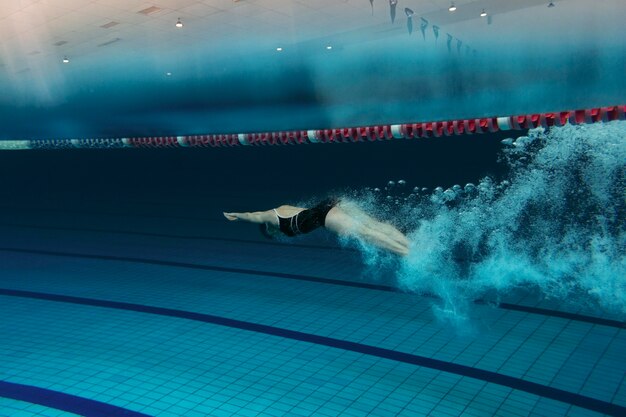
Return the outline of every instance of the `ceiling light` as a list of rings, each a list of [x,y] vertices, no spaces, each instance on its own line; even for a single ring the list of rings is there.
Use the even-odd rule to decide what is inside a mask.
[[[327,46],[326,47],[327,50],[331,50],[332,48],[333,47],[329,45]]]
[[[183,27],[183,23],[182,23],[180,18],[179,18],[176,24],[177,29],[178,28],[182,28]]]
[[[111,21],[107,23],[100,26],[101,28],[108,29],[113,27],[119,25],[119,22],[113,21]]]
[[[66,57],[64,57],[62,61],[62,62],[66,64],[70,62],[68,58]]]
[[[280,52],[284,50],[283,49],[282,47],[278,47],[277,46],[276,51]]]
[[[172,75],[172,73],[171,72],[167,72],[166,75],[167,77],[168,75],[168,77]]]
[[[451,12],[453,12],[457,10],[457,8],[454,3],[453,1],[450,6],[448,10]]]
[[[481,17],[485,17],[487,16],[487,12],[483,9],[480,15]]]
[[[151,7],[146,8],[137,12],[137,13],[146,15],[147,16],[151,16],[149,15],[155,14],[161,11],[162,9],[160,8],[155,6],[151,6]]]

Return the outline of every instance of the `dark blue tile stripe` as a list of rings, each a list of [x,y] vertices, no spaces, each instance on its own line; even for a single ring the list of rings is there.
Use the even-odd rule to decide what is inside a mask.
[[[509,310],[541,315],[561,318],[570,320],[611,327],[626,329],[626,323],[622,321],[603,318],[573,313],[528,306],[506,303],[500,303],[496,306],[501,309]],[[489,304],[483,300],[474,300],[475,304],[485,305]]]
[[[58,208],[50,208],[27,206],[12,206],[0,204],[0,212],[8,210],[12,212],[27,212],[52,213],[73,214],[95,216],[130,218],[135,218],[139,217],[143,218],[162,219],[184,220],[197,221],[212,223],[222,223],[226,222],[220,211],[215,210],[216,215],[208,217],[197,215],[180,215],[174,214],[168,211],[156,211],[152,210],[139,213],[128,210],[122,210],[114,212],[97,210],[77,209],[72,207]]]
[[[109,211],[82,210],[69,207],[65,208],[47,208],[27,206],[17,206],[1,205],[0,203],[0,210],[7,210],[25,212],[44,212],[55,213],[104,216],[109,217],[122,217],[126,218],[131,217],[136,217],[160,219],[166,219],[187,220],[211,222],[223,222],[225,219],[215,216],[210,217],[190,216],[183,216],[175,215],[165,212],[156,213],[152,211],[144,213],[134,213],[130,211],[111,212]]]
[[[350,351],[429,368],[477,379],[487,382],[497,384],[573,405],[586,409],[614,416],[626,416],[626,407],[621,406],[589,397],[493,372],[458,364],[353,342],[254,323],[194,312],[120,302],[52,294],[6,289],[0,289],[0,295],[11,296],[117,309],[173,317],[192,320],[296,340]]]
[[[268,246],[289,247],[295,247],[325,250],[353,252],[358,253],[356,249],[337,246],[331,246],[297,243],[285,243],[276,241],[266,240],[261,241],[246,239],[224,238],[211,236],[170,234],[147,232],[140,232],[124,230],[88,228],[44,226],[14,223],[0,222],[0,225],[27,229],[44,230],[52,230],[78,232],[89,232],[115,234],[150,237],[157,237],[170,239],[193,240],[200,240],[235,243],[239,243]]]
[[[136,412],[101,402],[55,391],[32,386],[0,381],[0,397],[8,398],[35,404],[87,417],[150,417],[146,414]]]
[[[296,274],[235,268],[222,267],[207,265],[139,258],[98,255],[70,253],[16,248],[4,248],[0,247],[0,251],[54,256],[127,262],[139,263],[202,270],[244,274],[282,278],[358,288],[391,292],[400,292],[396,288],[389,286],[318,277]],[[504,303],[496,304],[497,308],[554,317],[612,327],[626,329],[626,323],[616,320],[607,319],[584,315],[534,307]],[[489,304],[483,300],[475,300],[476,304],[484,305]],[[422,296],[429,296],[427,293]]]
[[[396,291],[391,287],[387,286],[355,282],[296,274],[255,270],[251,269],[234,268],[170,261],[140,258],[89,254],[84,254],[50,251],[0,247],[0,251],[9,252],[35,254],[62,257],[89,259],[138,263],[172,267],[178,267],[192,269],[253,275],[274,277],[321,283],[331,284],[386,291]]]

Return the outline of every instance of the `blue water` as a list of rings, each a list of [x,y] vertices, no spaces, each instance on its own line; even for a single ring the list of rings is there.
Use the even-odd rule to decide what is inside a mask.
[[[625,201],[626,122],[530,130],[511,137],[505,132],[478,136],[420,140],[402,140],[386,143],[349,144],[207,150],[88,151],[4,153],[0,170],[9,180],[4,188],[6,203],[24,200],[30,207],[49,206],[72,209],[95,203],[118,210],[116,201],[151,201],[158,212],[169,205],[217,216],[223,211],[261,210],[287,203],[308,207],[329,194],[339,195],[381,220],[397,225],[411,240],[411,255],[401,260],[354,240],[337,241],[321,232],[301,238],[305,243],[311,239],[358,249],[366,268],[361,279],[370,283],[393,275],[392,284],[399,289],[438,297],[433,306],[443,318],[464,321],[472,314],[467,303],[485,296],[494,300],[520,288],[571,304],[572,308],[622,317],[626,316]],[[13,173],[26,166],[31,168],[17,176]]]
[[[364,413],[407,416],[435,414],[622,415],[624,410],[624,243],[624,161],[626,122],[531,131],[510,138],[501,133],[471,137],[355,144],[210,149],[25,151],[0,154],[0,172],[7,181],[2,191],[0,234],[0,338],[0,409],[11,415],[29,416],[66,410],[81,415],[127,415],[130,411],[152,416],[199,415],[350,415]],[[320,230],[298,239],[266,241],[254,226],[225,222],[221,211],[266,209],[285,203],[309,204],[332,192],[406,231],[412,243],[408,258],[397,258],[355,240],[339,241]]]
[[[146,415],[163,417],[252,415],[267,416],[513,415],[560,416],[625,415],[626,395],[626,121],[451,137],[365,143],[195,149],[30,150],[0,154],[0,415]],[[623,1],[606,0],[592,6],[583,0],[558,1],[554,10],[535,0],[530,7],[505,11],[489,20],[449,21],[437,36],[432,27],[448,12],[432,13],[423,32],[417,15],[409,34],[404,6],[419,11],[423,4],[399,2],[395,23],[388,19],[388,2],[349,2],[360,25],[333,35],[315,33],[315,25],[304,26],[278,56],[274,37],[238,39],[235,50],[219,44],[171,42],[168,52],[123,53],[124,40],[67,66],[50,64],[19,73],[12,56],[0,48],[0,140],[175,135],[340,127],[534,113],[626,103],[626,53],[622,32]],[[266,240],[253,225],[227,223],[221,212],[264,210],[283,204],[309,206],[332,194],[407,233],[411,253],[403,258],[383,252],[358,239],[340,239],[322,230],[293,239]]]

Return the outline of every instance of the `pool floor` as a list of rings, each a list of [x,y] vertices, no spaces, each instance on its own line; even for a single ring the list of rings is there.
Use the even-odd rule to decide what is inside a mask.
[[[225,222],[217,209],[170,206],[155,213],[149,202],[130,202],[112,207],[92,202],[80,207],[2,207],[0,234],[0,416],[292,416],[567,416],[626,415],[626,326],[618,318],[572,310],[555,300],[546,300],[527,290],[506,295],[500,307],[486,303],[475,303],[471,313],[476,332],[462,335],[433,315],[433,299],[395,290],[393,274],[369,275],[357,252],[338,248],[334,242],[319,236],[286,244],[262,240],[253,226]]]

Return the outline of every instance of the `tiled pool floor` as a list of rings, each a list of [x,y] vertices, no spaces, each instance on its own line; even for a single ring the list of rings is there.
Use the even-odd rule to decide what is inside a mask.
[[[332,248],[332,241],[299,241],[292,245],[272,244],[257,238],[253,227],[229,224],[218,218],[146,217],[83,213],[26,211],[5,216],[0,233],[0,416],[120,415],[183,416],[307,416],[474,415],[528,416],[626,414],[626,335],[624,323],[607,316],[604,322],[580,311],[565,317],[550,313],[561,309],[557,302],[539,299],[531,292],[512,293],[504,301],[521,309],[500,308],[487,304],[474,304],[471,315],[476,330],[462,334],[434,317],[431,298],[393,290],[393,275],[366,278],[357,252]]]

